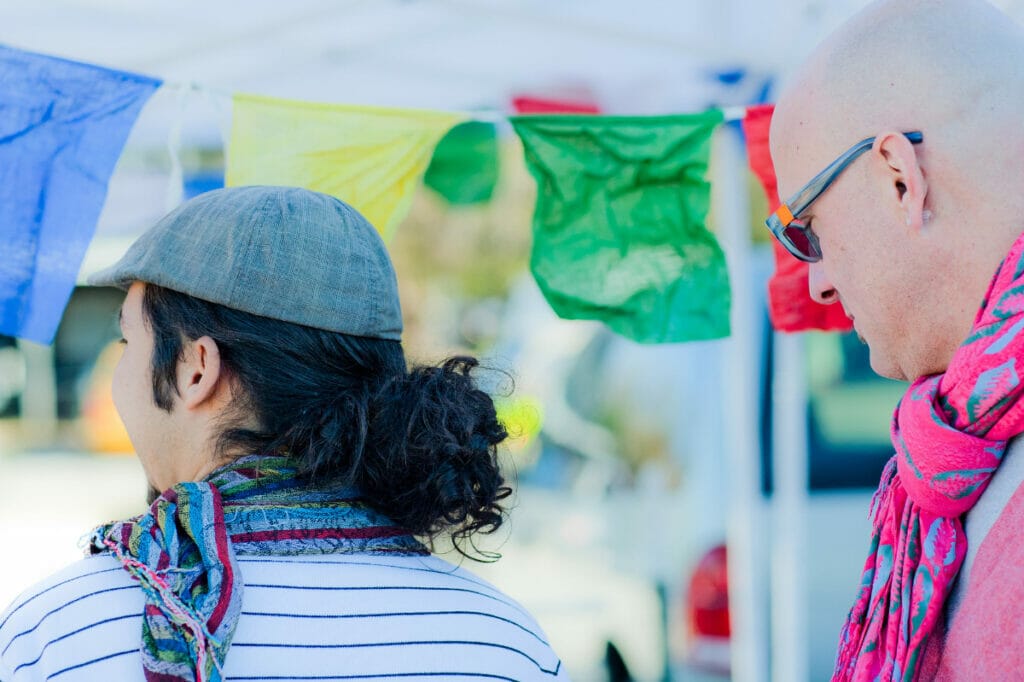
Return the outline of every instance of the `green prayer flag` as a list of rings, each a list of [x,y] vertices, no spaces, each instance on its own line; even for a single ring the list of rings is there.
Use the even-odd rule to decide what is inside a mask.
[[[519,116],[511,121],[523,143],[527,164],[539,187],[533,226],[532,273],[558,316],[569,319],[598,319],[623,336],[644,343],[674,342],[717,338],[729,335],[730,289],[723,251],[704,223],[710,203],[709,183],[705,179],[710,152],[710,135],[723,119],[721,111],[713,110],[701,114],[656,117],[554,116]]]
[[[499,157],[496,127],[491,123],[471,121],[454,127],[438,144],[424,177],[425,185],[437,192],[450,203],[456,205],[469,205],[487,202],[491,199],[498,179]]]

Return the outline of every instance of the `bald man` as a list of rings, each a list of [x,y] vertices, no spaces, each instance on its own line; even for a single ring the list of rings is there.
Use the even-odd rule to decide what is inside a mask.
[[[892,419],[895,455],[884,471],[872,511],[873,533],[862,585],[841,636],[834,680],[1024,680],[1024,453],[1024,399],[1024,212],[1024,33],[1007,17],[980,0],[890,1],[871,5],[828,38],[809,58],[779,100],[772,123],[771,146],[781,196],[790,198],[767,221],[774,235],[796,257],[809,262],[809,294],[820,303],[842,305],[870,350],[872,368],[881,375],[911,382]]]

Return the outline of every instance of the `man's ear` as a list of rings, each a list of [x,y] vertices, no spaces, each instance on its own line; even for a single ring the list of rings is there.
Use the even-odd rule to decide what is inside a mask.
[[[193,409],[200,406],[216,397],[219,387],[225,376],[223,372],[218,345],[210,336],[203,336],[193,341],[187,342],[177,368],[177,376],[179,391],[183,405],[186,409]]]
[[[912,231],[920,231],[924,225],[925,203],[928,188],[916,149],[906,136],[897,131],[886,131],[876,136],[872,149],[872,155],[879,159],[882,170],[887,176],[887,182],[893,200],[898,203],[905,223]]]

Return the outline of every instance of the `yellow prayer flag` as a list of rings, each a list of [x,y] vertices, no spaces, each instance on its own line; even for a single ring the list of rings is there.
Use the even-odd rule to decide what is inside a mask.
[[[335,196],[359,210],[387,239],[408,212],[414,192],[430,160],[434,148],[449,129],[467,117],[459,113],[301,102],[236,93],[233,99],[233,124],[227,162],[226,181],[227,186],[252,185],[274,185],[299,186]]]

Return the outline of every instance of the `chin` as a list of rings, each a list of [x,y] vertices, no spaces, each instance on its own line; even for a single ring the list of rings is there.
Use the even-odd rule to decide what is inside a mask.
[[[877,374],[882,377],[899,381],[909,381],[907,374],[898,366],[894,363],[881,363],[876,361],[872,354],[871,363],[872,370]]]
[[[870,365],[873,371],[880,376],[891,379],[901,381],[908,381],[907,376],[905,372],[894,359],[879,351],[877,351],[869,345],[870,353]],[[866,340],[858,334],[861,341],[867,344]]]

